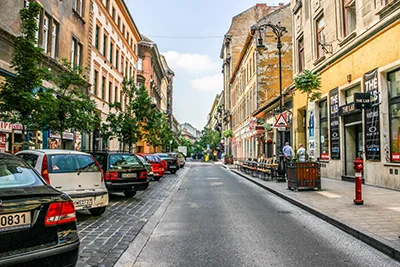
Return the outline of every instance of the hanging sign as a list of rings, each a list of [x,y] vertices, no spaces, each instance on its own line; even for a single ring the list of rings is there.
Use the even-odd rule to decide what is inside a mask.
[[[365,151],[367,160],[380,160],[380,136],[379,105],[379,101],[378,74],[378,70],[376,69],[368,73],[364,74],[364,92],[371,94],[371,103],[372,107],[365,110]]]
[[[7,138],[6,134],[0,134],[0,152],[3,152],[3,154],[6,150],[6,146]]]
[[[330,147],[331,159],[340,159],[340,140],[339,119],[339,101],[338,88],[336,88],[330,91],[330,143]]]

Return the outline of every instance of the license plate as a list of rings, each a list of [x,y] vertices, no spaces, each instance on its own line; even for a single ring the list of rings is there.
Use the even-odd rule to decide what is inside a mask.
[[[0,232],[9,230],[13,230],[23,228],[30,227],[31,221],[31,213],[29,212],[22,212],[20,213],[16,213],[0,215]]]
[[[125,178],[136,178],[137,176],[137,174],[135,173],[122,173],[122,176],[120,177]]]
[[[93,204],[93,198],[83,198],[79,199],[74,199],[74,204],[76,208],[83,207],[91,207]]]
[[[171,169],[175,169],[177,167],[175,166],[170,166]]]

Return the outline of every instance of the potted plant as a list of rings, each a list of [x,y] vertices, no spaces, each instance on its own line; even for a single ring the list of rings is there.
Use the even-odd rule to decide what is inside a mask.
[[[231,154],[226,154],[224,157],[225,164],[233,164],[233,155]]]

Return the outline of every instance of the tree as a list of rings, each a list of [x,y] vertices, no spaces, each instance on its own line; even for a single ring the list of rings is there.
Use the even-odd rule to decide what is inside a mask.
[[[34,128],[41,129],[40,123],[43,122],[42,104],[39,100],[41,96],[41,92],[37,89],[42,85],[42,80],[44,76],[44,71],[38,67],[43,58],[42,49],[37,46],[36,34],[39,29],[36,20],[40,13],[42,7],[37,3],[32,0],[26,8],[21,9],[20,14],[22,22],[22,35],[14,38],[14,50],[11,62],[11,67],[15,72],[15,77],[7,78],[5,82],[0,87],[0,119],[13,123],[21,123],[23,126],[22,134],[24,135],[25,131],[29,124]]]
[[[297,76],[294,80],[295,88],[301,92],[301,93],[306,94],[306,103],[307,111],[309,108],[309,103],[310,101],[314,101],[321,98],[321,90],[320,92],[321,84],[321,79],[319,75],[320,74],[314,74],[312,71],[308,70],[304,70],[302,73]],[[306,133],[308,129],[307,123],[306,126]]]
[[[208,147],[206,146],[209,145],[211,150],[213,151],[217,149],[217,147],[221,140],[221,136],[219,132],[215,130],[205,127],[202,131],[202,135],[201,135],[199,143],[204,150]]]
[[[54,82],[55,86],[51,89],[47,90],[47,96],[42,100],[46,100],[44,111],[45,117],[48,129],[56,130],[61,135],[61,143],[63,143],[63,132],[68,129],[72,128],[75,130],[82,132],[92,132],[100,123],[100,118],[98,115],[95,101],[90,99],[88,91],[89,84],[87,82],[86,77],[79,66],[71,67],[72,64],[63,59],[61,71],[56,71],[49,76],[50,80]]]

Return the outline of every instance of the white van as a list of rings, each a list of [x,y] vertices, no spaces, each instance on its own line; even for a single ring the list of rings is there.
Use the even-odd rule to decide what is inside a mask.
[[[61,191],[67,194],[73,199],[76,210],[83,210],[87,209],[93,215],[100,215],[104,213],[109,200],[108,196],[108,192],[105,185],[103,173],[98,163],[91,154],[70,150],[38,149],[40,150],[26,150],[18,152],[16,155],[27,162],[38,171],[48,184]]]

